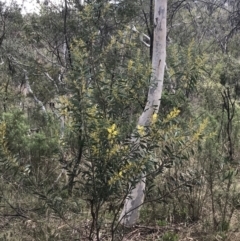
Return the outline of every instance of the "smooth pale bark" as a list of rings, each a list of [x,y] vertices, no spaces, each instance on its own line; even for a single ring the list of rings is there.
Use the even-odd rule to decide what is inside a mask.
[[[151,123],[152,117],[154,113],[158,113],[159,109],[162,92],[164,75],[165,64],[166,58],[166,39],[167,5],[167,0],[155,0],[154,15],[154,40],[153,45],[152,72],[152,76],[151,83],[149,88],[148,97],[144,112],[141,115],[138,121],[138,125],[143,126],[149,126]],[[136,222],[138,220],[140,208],[144,200],[145,182],[145,178],[142,172],[140,181],[137,184],[130,192],[124,203],[124,207],[120,216],[120,222],[125,226],[133,226]]]

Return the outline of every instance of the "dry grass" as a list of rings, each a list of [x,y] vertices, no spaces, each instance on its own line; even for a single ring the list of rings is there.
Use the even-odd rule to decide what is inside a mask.
[[[62,220],[50,214],[47,218],[40,220],[23,219],[6,217],[1,219],[1,224],[4,220],[5,226],[1,228],[0,241],[10,240],[13,241],[50,241],[67,241],[74,240],[85,241],[89,240],[88,235],[90,228],[90,220],[84,220],[84,218],[79,216],[72,216],[67,220]],[[137,225],[130,229],[120,227],[119,232],[115,237],[114,241],[151,241],[149,240],[158,241],[240,241],[240,231],[236,216],[232,223],[231,228],[228,232],[215,232],[210,229],[206,230],[204,224],[200,222],[186,226],[184,223],[176,224],[168,224],[163,227],[155,225]],[[109,227],[105,226],[101,231],[101,241],[111,241],[111,236],[109,231]]]
[[[184,226],[183,224],[175,225],[171,225],[164,227],[153,227],[137,226],[126,234],[124,236],[123,241],[144,241],[157,240],[161,241],[163,240],[176,241],[173,239],[163,239],[165,233],[172,233],[176,234],[176,240],[179,241],[235,241],[240,241],[240,232],[236,231],[230,231],[226,233],[216,232],[211,232],[210,230],[207,232],[199,231],[203,228],[201,223],[198,223],[190,226]]]

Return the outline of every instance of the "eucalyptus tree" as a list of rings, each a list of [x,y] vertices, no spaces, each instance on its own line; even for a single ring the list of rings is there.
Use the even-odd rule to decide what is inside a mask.
[[[144,129],[150,126],[152,121],[158,114],[163,87],[164,74],[166,58],[166,51],[167,17],[167,0],[156,0],[154,6],[154,24],[153,45],[152,68],[152,74],[148,93],[147,102],[143,112],[139,118],[138,123],[138,129],[144,128]],[[139,210],[144,200],[145,184],[146,180],[145,173],[142,173],[138,182],[135,187],[130,187],[130,192],[126,199],[123,210],[120,217],[121,223],[128,226],[131,226],[135,224],[138,218],[139,214]],[[136,138],[132,137],[132,142],[135,144]]]

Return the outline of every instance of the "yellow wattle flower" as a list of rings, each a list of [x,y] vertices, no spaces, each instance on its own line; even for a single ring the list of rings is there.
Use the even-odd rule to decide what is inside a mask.
[[[122,177],[123,175],[121,170],[119,173],[119,177]]]
[[[116,129],[116,124],[114,124],[109,128],[107,128],[107,130],[109,134],[108,135],[108,139],[112,139],[116,137],[118,133],[118,131]]]
[[[170,121],[171,120],[175,118],[179,115],[180,111],[179,109],[175,108],[167,115],[166,119],[164,119],[164,121],[165,123]]]
[[[145,134],[145,127],[140,125],[137,125],[137,130],[140,136],[144,136]]]
[[[152,117],[152,122],[153,124],[156,123],[156,122],[158,118],[158,114],[156,113],[154,113]]]

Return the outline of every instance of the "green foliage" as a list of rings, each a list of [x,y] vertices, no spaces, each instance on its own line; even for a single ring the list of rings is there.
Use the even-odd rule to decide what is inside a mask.
[[[188,97],[192,93],[193,93],[198,83],[204,79],[204,75],[206,75],[205,64],[206,66],[206,55],[201,53],[197,46],[196,41],[192,40],[188,45],[183,47],[176,44],[171,45],[168,50],[170,54],[169,53],[168,62],[171,67],[167,73],[171,83],[176,90],[181,91]]]
[[[176,241],[181,239],[181,232],[176,234],[167,228],[172,225],[184,225],[184,230],[197,224],[199,236],[204,231],[225,239],[233,227],[237,228],[239,209],[239,176],[238,172],[239,148],[239,91],[238,30],[227,35],[232,23],[227,20],[234,18],[224,8],[220,9],[218,5],[211,7],[207,3],[186,1],[178,5],[179,1],[171,0],[169,4],[167,64],[160,113],[152,116],[152,127],[136,126],[137,121],[145,105],[151,73],[149,51],[139,38],[141,31],[151,36],[153,27],[148,1],[122,1],[116,5],[105,1],[89,1],[84,7],[69,1],[67,7],[43,7],[40,14],[29,14],[22,16],[16,6],[12,9],[1,7],[0,12],[6,31],[0,46],[1,57],[0,92],[1,107],[0,124],[0,224],[3,229],[0,239],[7,240],[20,237],[24,240],[119,240],[125,238],[124,227],[119,227],[118,216],[127,193],[137,183],[140,173],[147,173],[146,201],[141,212],[140,222],[142,226],[153,225],[165,230],[160,240]],[[26,94],[26,71],[33,94]],[[46,109],[45,113],[36,102],[37,97]],[[158,231],[151,239],[159,239]],[[133,25],[139,32],[133,32]],[[68,46],[64,51],[63,43]],[[134,235],[132,229],[129,234]]]
[[[28,124],[23,112],[18,110],[16,110],[11,112],[3,113],[2,117],[2,121],[6,124],[6,132],[4,138],[7,143],[8,147],[8,148],[12,153],[17,154],[22,152],[22,153],[26,155],[27,150],[26,146],[28,146],[28,134],[29,128]]]
[[[163,227],[163,226],[167,226],[167,222],[164,220],[158,220],[156,223],[157,225]]]
[[[178,241],[178,235],[172,232],[168,232],[164,233],[164,235],[162,236],[162,240],[165,241]]]
[[[4,122],[6,128],[5,133],[3,137],[5,142],[8,149],[13,155],[18,155],[20,158],[30,153],[38,152],[42,156],[49,156],[55,153],[58,145],[56,136],[52,138],[47,132],[49,128],[45,127],[45,130],[39,128],[31,129],[27,119],[22,111],[14,110],[11,112],[3,113],[1,118],[3,124]]]

